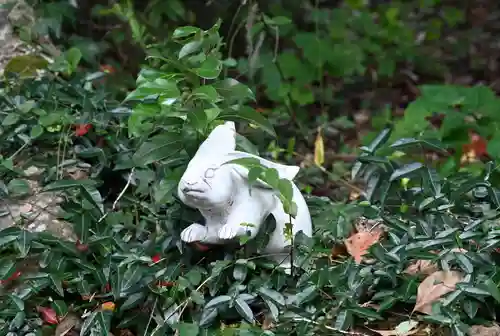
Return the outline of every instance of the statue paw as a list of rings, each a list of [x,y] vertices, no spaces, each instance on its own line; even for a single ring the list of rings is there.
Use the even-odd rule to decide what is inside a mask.
[[[236,226],[225,225],[219,230],[218,234],[219,238],[228,240],[229,239],[233,239],[237,237],[243,236],[247,233],[246,232],[244,228],[240,226],[234,227]]]
[[[207,230],[205,226],[198,224],[194,223],[196,224],[192,224],[182,231],[180,236],[182,241],[189,243],[190,243],[198,241],[202,241],[206,238]]]

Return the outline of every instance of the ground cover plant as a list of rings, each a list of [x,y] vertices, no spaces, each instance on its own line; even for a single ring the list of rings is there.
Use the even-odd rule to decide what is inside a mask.
[[[403,335],[430,333],[466,334],[470,329],[482,334],[495,319],[499,298],[497,266],[499,243],[497,229],[499,201],[496,132],[498,97],[488,86],[422,85],[401,118],[389,118],[382,112],[377,122],[386,127],[375,127],[352,154],[353,165],[333,166],[328,140],[333,129],[326,115],[309,122],[299,90],[281,83],[292,79],[284,73],[279,85],[267,85],[267,89],[282,87],[286,92],[266,92],[266,98],[277,102],[270,114],[262,110],[258,87],[251,79],[234,76],[235,61],[227,55],[228,39],[220,33],[222,20],[212,26],[172,26],[167,39],[153,44],[144,39],[144,60],[129,89],[116,83],[113,70],[92,71],[80,48],[73,46],[54,56],[50,65],[34,55],[13,59],[4,76],[1,93],[1,184],[6,217],[12,217],[12,205],[36,192],[62,198],[58,216],[72,228],[73,235],[61,236],[58,232],[26,230],[40,219],[29,215],[37,204],[22,208],[17,224],[0,230],[0,335],[213,335],[358,334]],[[293,236],[295,266],[291,276],[279,271],[271,261],[257,254],[262,238],[225,250],[212,246],[182,244],[178,236],[184,227],[201,219],[198,213],[181,205],[174,190],[189,159],[212,128],[226,120],[237,121],[239,149],[286,162],[293,162],[304,166],[298,180],[312,212],[315,237]],[[293,215],[286,190],[268,169],[243,161],[272,186]],[[351,201],[333,201],[316,190],[330,187],[330,182],[348,189]],[[269,12],[258,29],[283,30],[291,21]],[[282,125],[292,125],[298,135],[289,138]],[[118,8],[128,14],[126,24],[134,25],[133,12]],[[289,32],[301,42],[309,37]],[[137,23],[135,36],[145,30]],[[286,51],[279,58],[291,58]],[[310,146],[305,154],[300,146]]]

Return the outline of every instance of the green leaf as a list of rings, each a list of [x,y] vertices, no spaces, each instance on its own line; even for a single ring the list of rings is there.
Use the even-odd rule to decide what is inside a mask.
[[[77,68],[80,61],[82,57],[82,53],[81,52],[78,48],[74,47],[71,47],[66,53],[66,59],[68,63],[70,66],[71,71],[69,72],[74,72]]]
[[[87,335],[90,331],[90,329],[94,326],[97,314],[97,312],[92,312],[91,314],[87,316],[87,317],[83,322],[80,332],[80,335]]]
[[[16,246],[20,254],[20,257],[25,258],[28,254],[31,248],[31,242],[33,237],[32,233],[26,230],[22,230],[20,233],[16,242]]]
[[[206,79],[214,79],[218,77],[222,70],[222,63],[219,59],[214,56],[208,56],[204,62],[202,63],[200,67],[194,70],[194,71],[198,76],[203,78]]]
[[[215,308],[204,308],[199,323],[200,327],[205,328],[211,325],[215,320],[218,315],[218,310]]]
[[[175,29],[172,35],[173,39],[177,39],[189,36],[201,32],[201,29],[197,27],[189,26],[185,26],[183,27],[179,27]]]
[[[287,200],[290,202],[293,200],[293,188],[292,183],[290,180],[284,179],[280,179],[279,181],[278,188],[280,192],[285,198]]]
[[[193,89],[192,94],[203,98],[208,100],[212,102],[215,102],[218,98],[218,94],[216,89],[211,85],[204,85]]]
[[[231,299],[231,297],[227,295],[222,295],[216,297],[211,300],[205,305],[204,309],[207,309],[217,307],[221,305],[227,304]]]
[[[53,308],[57,315],[58,316],[65,316],[68,312],[68,308],[66,304],[63,300],[54,300],[51,304],[52,310]]]
[[[199,333],[199,326],[195,324],[191,323],[186,323],[182,322],[184,323],[179,323],[176,327],[179,336],[197,336]]]
[[[233,273],[233,278],[237,281],[244,281],[247,276],[248,272],[248,267],[245,265],[238,265],[238,264],[234,266]]]
[[[30,137],[31,139],[35,139],[41,136],[44,132],[44,128],[40,125],[35,125],[30,131]]]
[[[82,212],[82,213],[76,216],[73,221],[73,227],[81,242],[82,243],[87,243],[89,237],[92,221],[92,215],[87,212]]]
[[[15,263],[13,260],[9,260],[5,258],[1,259],[0,260],[0,280],[4,280],[8,278],[15,270]]]
[[[16,330],[20,328],[23,326],[26,318],[26,315],[24,311],[19,311],[12,320],[10,324],[10,330]]]
[[[274,301],[276,303],[281,306],[285,306],[285,300],[284,296],[280,293],[272,289],[265,287],[260,287],[257,291],[257,293],[264,298]]]
[[[133,91],[128,94],[124,101],[135,100],[142,100],[148,97],[152,97],[156,96],[163,99],[169,99],[174,100],[178,99],[181,95],[176,82],[172,80],[168,80],[163,78],[158,78],[153,81],[149,82],[149,81],[142,84]]]
[[[278,188],[280,177],[279,179],[279,174],[277,170],[274,168],[267,168],[264,172],[264,181],[274,188]]]
[[[194,129],[195,129],[202,134],[207,127],[209,122],[206,112],[203,109],[199,108],[193,110],[188,113],[188,118],[190,125],[192,125]]]
[[[254,323],[254,315],[251,309],[247,303],[240,297],[237,297],[235,301],[235,307],[238,312],[244,319],[250,323]]]
[[[242,106],[238,111],[231,109],[226,109],[219,115],[219,119],[223,120],[238,121],[245,121],[257,126],[273,137],[277,136],[275,131],[271,123],[263,116],[252,108],[246,106]]]
[[[337,314],[334,325],[337,330],[348,330],[352,323],[352,314],[348,311],[350,310],[340,310]]]
[[[382,130],[372,142],[367,146],[360,147],[362,148],[360,149],[372,155],[373,155],[375,151],[385,144],[389,138],[392,130],[389,128],[385,128],[387,129]]]
[[[17,240],[19,236],[2,236],[4,237],[0,237],[0,248],[5,246]]]
[[[481,289],[476,287],[464,285],[459,285],[461,286],[457,286],[464,292],[470,294],[473,296],[477,295],[484,296],[488,296],[490,295],[489,291]]]
[[[9,294],[9,297],[14,304],[17,308],[18,311],[24,311],[25,305],[24,301],[18,296],[14,294]]]
[[[137,292],[139,293],[134,293],[128,296],[124,303],[119,307],[119,311],[122,312],[129,310],[129,309],[137,307],[141,302],[143,302],[146,296],[144,292]]]
[[[62,286],[62,282],[60,278],[59,278],[54,274],[49,274],[49,278],[52,286],[55,291],[62,297],[64,297],[64,291]]]
[[[43,57],[36,55],[22,55],[11,58],[5,66],[4,71],[5,74],[12,73],[19,75],[21,78],[28,77],[33,77],[37,75],[37,70],[46,69],[49,63]]]
[[[20,119],[20,115],[16,113],[8,113],[6,117],[2,120],[2,126],[11,126],[17,124]]]
[[[180,152],[183,147],[183,140],[178,133],[170,133],[168,134],[160,134],[143,143],[135,153],[132,158],[135,164],[139,166],[144,166],[173,156]]]
[[[362,307],[353,307],[349,308],[349,311],[363,318],[374,319],[383,320],[382,316],[375,311],[371,309]]]
[[[271,18],[270,18],[266,15],[264,15],[264,20],[268,25],[277,26],[291,24],[292,22],[293,21],[289,18],[284,16],[278,16]]]
[[[8,183],[7,187],[10,195],[11,195],[15,197],[20,197],[28,195],[31,193],[31,189],[29,184],[27,180],[21,179],[13,179]]]
[[[401,138],[393,143],[390,147],[394,149],[400,150],[404,150],[408,148],[428,149],[439,152],[444,154],[448,154],[448,152],[445,148],[443,144],[436,140],[421,140],[413,138]]]
[[[243,102],[249,99],[255,102],[255,94],[247,85],[243,84],[235,79],[231,78],[226,78],[213,84],[212,85],[228,104],[236,102]]]
[[[63,191],[75,188],[79,188],[83,186],[93,186],[95,185],[95,181],[86,179],[77,180],[71,179],[62,179],[64,180],[59,180],[52,183],[51,183],[43,188],[43,192]]]
[[[467,257],[467,256],[460,252],[456,252],[455,254],[457,261],[465,272],[469,274],[473,272],[474,271],[474,267]]]
[[[202,49],[203,41],[199,40],[189,42],[183,46],[179,52],[178,58],[181,59],[187,56],[197,52],[201,50]]]
[[[400,168],[395,170],[391,175],[389,179],[391,182],[401,178],[403,178],[415,173],[422,169],[424,167],[421,163],[417,162],[415,162],[406,165]]]
[[[478,287],[483,288],[487,291],[488,291],[491,296],[499,303],[500,303],[500,292],[496,283],[491,279],[487,279],[484,283],[485,284],[479,284]]]

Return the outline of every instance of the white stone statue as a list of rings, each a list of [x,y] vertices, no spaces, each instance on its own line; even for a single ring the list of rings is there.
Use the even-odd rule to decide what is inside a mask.
[[[178,195],[182,202],[188,206],[198,209],[206,220],[205,226],[195,222],[182,231],[181,238],[186,243],[197,242],[211,244],[227,244],[242,236],[249,234],[250,239],[255,238],[267,217],[272,214],[276,221],[276,228],[269,238],[269,241],[263,252],[268,255],[289,273],[291,268],[289,253],[290,240],[286,238],[284,233],[285,225],[290,222],[290,216],[285,213],[281,202],[272,188],[260,179],[250,187],[248,181],[248,169],[239,165],[226,162],[236,159],[249,157],[258,159],[263,166],[277,169],[279,177],[293,180],[300,168],[296,166],[288,166],[272,162],[251,154],[235,150],[236,146],[236,134],[234,122],[226,122],[214,129],[200,146],[195,155],[189,163],[178,185]],[[307,236],[312,237],[312,224],[309,209],[300,191],[292,181],[293,191],[293,200],[297,206],[296,218],[292,218],[292,234],[302,231]]]

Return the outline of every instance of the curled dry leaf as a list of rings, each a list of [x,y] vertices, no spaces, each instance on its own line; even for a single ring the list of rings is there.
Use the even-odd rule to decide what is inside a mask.
[[[490,326],[476,325],[470,327],[469,333],[470,335],[483,336],[500,336],[500,327],[499,325],[495,323]]]
[[[64,317],[58,325],[55,331],[55,336],[63,336],[70,335],[70,331],[79,330],[82,324],[82,321],[77,315],[70,313]]]
[[[358,232],[349,238],[345,240],[345,245],[348,253],[353,256],[355,261],[359,264],[363,259],[363,255],[365,255],[370,246],[379,241],[381,236],[381,232]]]
[[[416,303],[413,311],[418,311],[425,314],[432,314],[432,304],[438,300],[444,295],[455,290],[456,284],[463,279],[463,275],[457,271],[436,271],[424,279],[418,288]]]
[[[404,272],[411,275],[423,274],[424,275],[429,275],[439,270],[437,265],[431,260],[416,260],[409,265]]]
[[[358,232],[363,232],[380,233],[380,234],[384,233],[384,230],[383,219],[370,219],[363,216],[361,216],[355,221],[354,226],[355,230]]]

